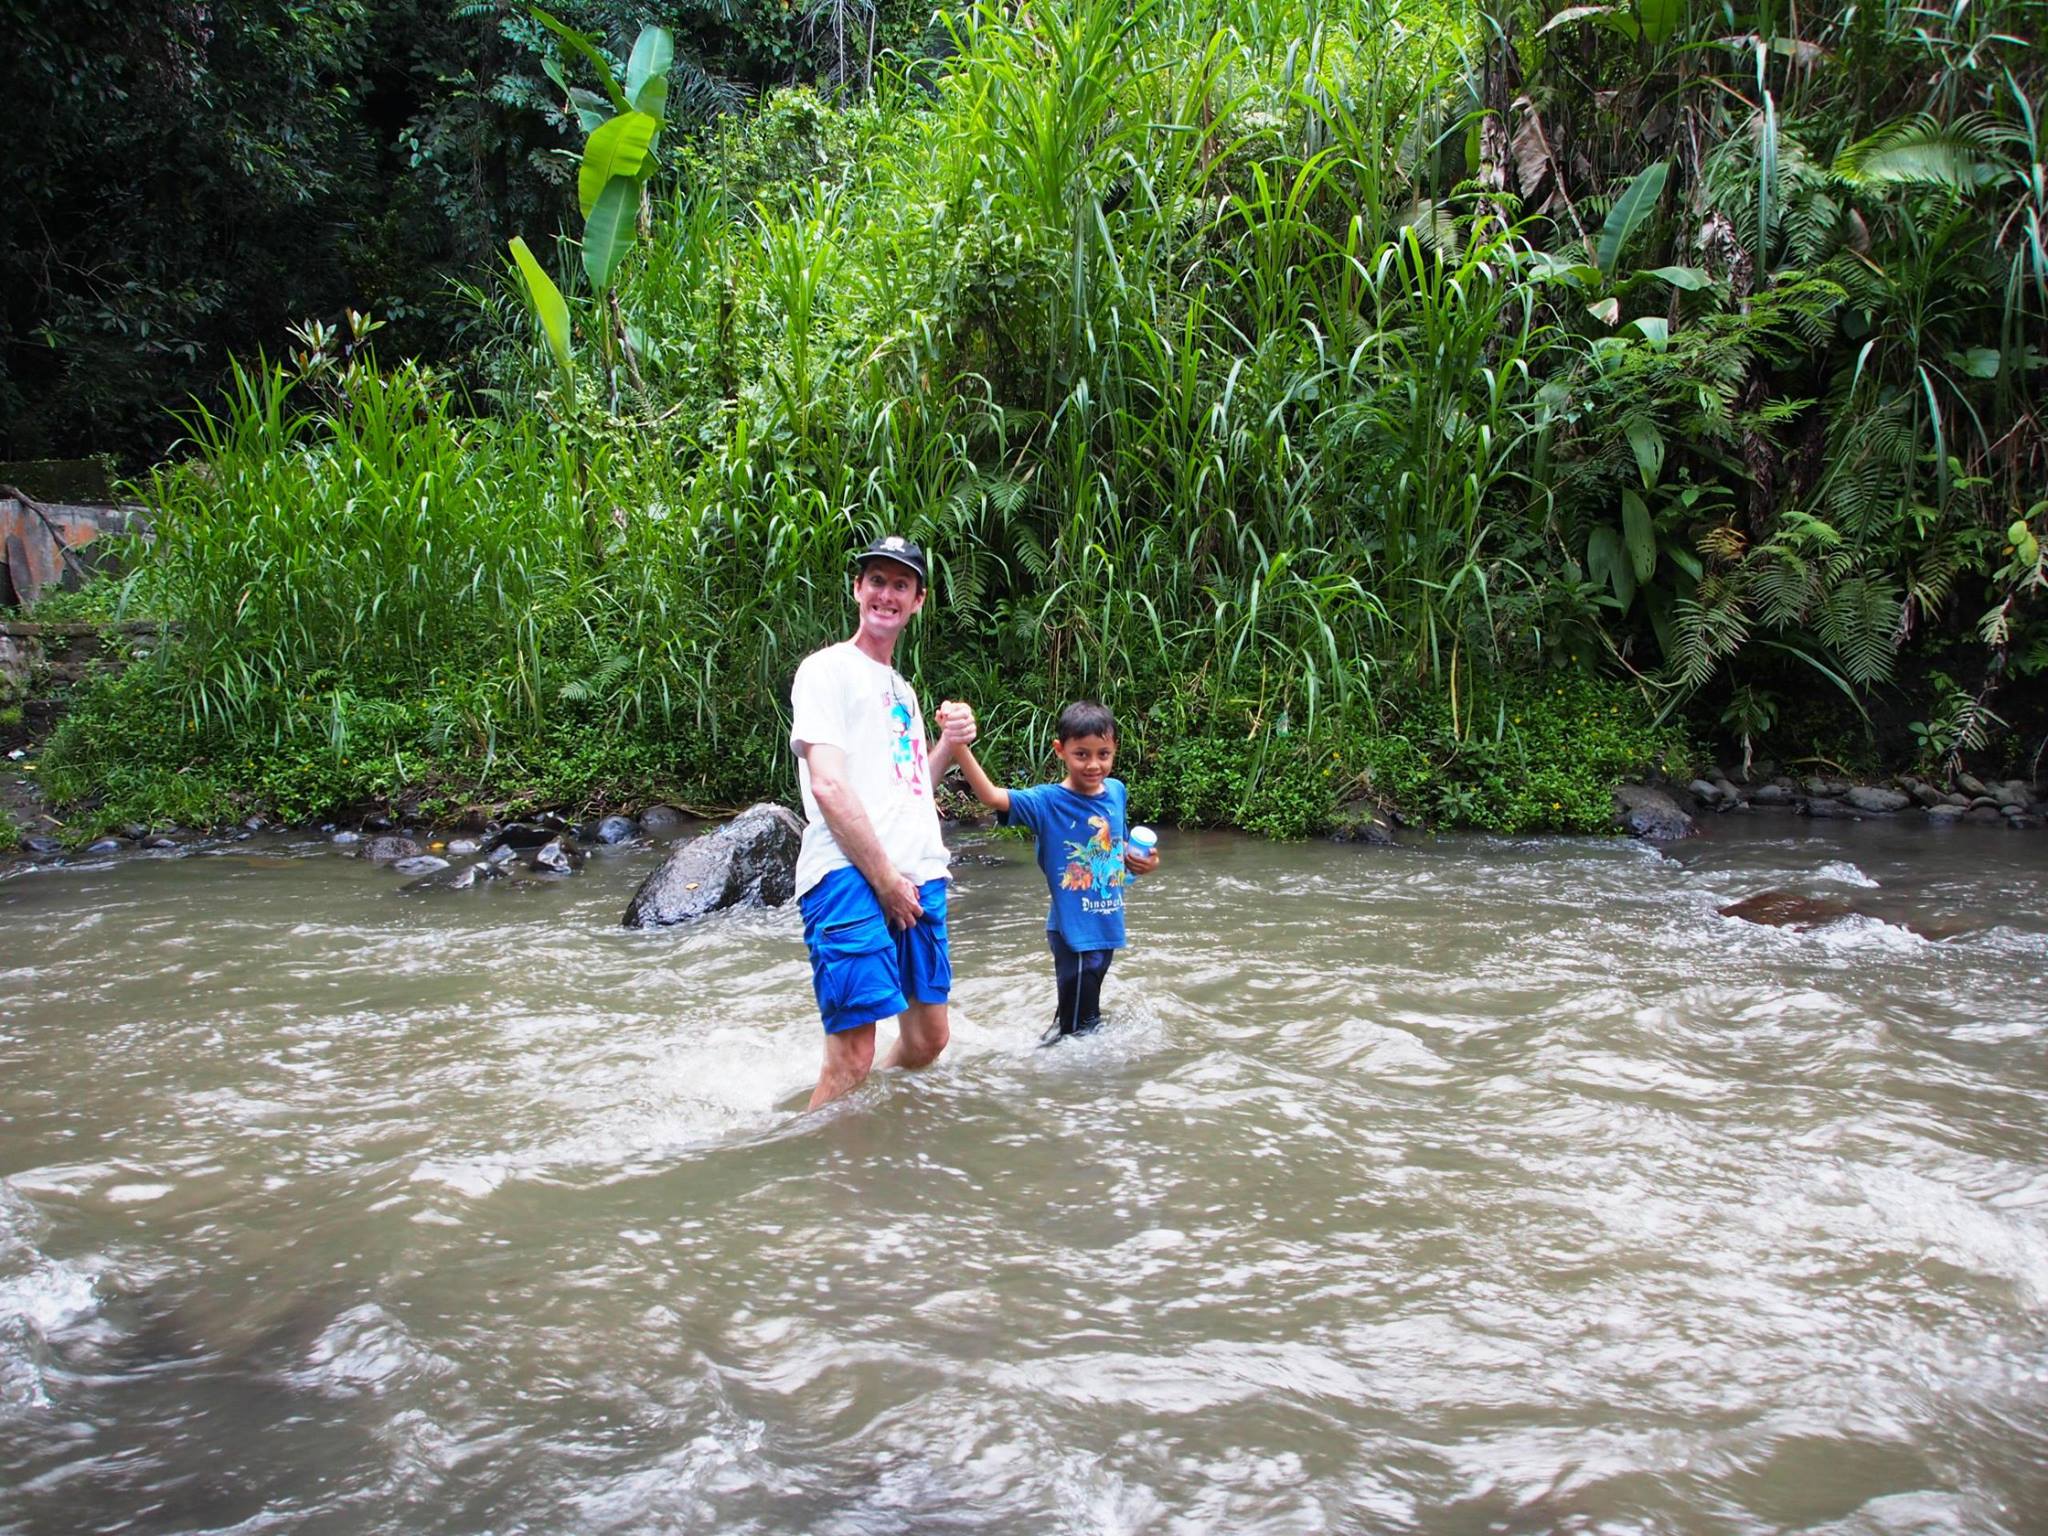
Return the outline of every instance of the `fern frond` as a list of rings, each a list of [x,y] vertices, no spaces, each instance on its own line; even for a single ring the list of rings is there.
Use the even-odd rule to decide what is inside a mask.
[[[1889,578],[1858,575],[1835,583],[1822,594],[1816,624],[1817,636],[1841,659],[1845,673],[1853,681],[1866,686],[1889,678],[1898,641],[1902,606],[1899,593]]]
[[[1938,612],[1953,588],[1957,576],[1972,564],[1971,554],[1958,536],[1938,537],[1907,566],[1905,588],[1907,599],[1930,617]]]
[[[1740,559],[1747,550],[1747,540],[1740,530],[1730,523],[1711,526],[1699,535],[1697,546],[1701,554],[1711,560],[1732,562]]]
[[[1042,542],[1030,530],[1018,529],[1016,536],[1016,555],[1019,562],[1031,576],[1043,582],[1052,567],[1052,557]]]
[[[1998,167],[1987,158],[1993,139],[1990,120],[1979,114],[1970,114],[1947,123],[1921,114],[1888,123],[1867,137],[1844,148],[1835,158],[1831,173],[1844,184],[1857,187],[1897,185],[1940,185],[1968,193],[1998,175]]]
[[[1803,623],[1818,593],[1812,569],[1799,555],[1788,550],[1765,549],[1751,571],[1749,590],[1764,623],[1775,628],[1791,628]]]
[[[1696,691],[1710,679],[1719,661],[1734,654],[1748,638],[1748,619],[1738,605],[1708,606],[1688,597],[1674,604],[1671,637],[1672,649],[1666,661],[1674,678],[1685,690]]]

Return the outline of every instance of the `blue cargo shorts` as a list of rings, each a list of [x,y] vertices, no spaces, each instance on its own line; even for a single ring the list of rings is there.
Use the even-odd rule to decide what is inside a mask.
[[[890,929],[876,894],[857,868],[841,867],[830,872],[800,900],[817,1002],[826,1033],[838,1033],[902,1014],[912,1000],[933,1005],[948,1002],[952,977],[947,932],[947,882],[943,877],[923,883],[918,892],[924,915],[910,928],[901,932]]]

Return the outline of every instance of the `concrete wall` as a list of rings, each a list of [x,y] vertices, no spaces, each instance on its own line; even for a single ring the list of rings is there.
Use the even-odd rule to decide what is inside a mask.
[[[75,586],[80,568],[91,568],[101,552],[90,547],[110,535],[146,531],[146,523],[140,507],[39,503],[16,495],[0,495],[0,609],[30,610],[45,590],[63,584]]]

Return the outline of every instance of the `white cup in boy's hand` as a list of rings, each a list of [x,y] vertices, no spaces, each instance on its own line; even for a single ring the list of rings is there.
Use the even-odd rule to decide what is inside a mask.
[[[1156,851],[1158,841],[1156,832],[1148,826],[1132,826],[1127,832],[1126,843],[1130,850],[1142,857],[1150,855]]]

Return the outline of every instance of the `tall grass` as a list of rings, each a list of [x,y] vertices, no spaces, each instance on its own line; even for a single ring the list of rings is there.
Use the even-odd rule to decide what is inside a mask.
[[[590,579],[574,456],[533,416],[485,423],[458,413],[444,386],[423,370],[352,368],[324,402],[277,366],[236,367],[229,405],[220,413],[200,410],[186,420],[195,458],[155,472],[147,488],[156,537],[142,574],[154,605],[178,615],[181,633],[173,658],[181,706],[195,729],[217,724],[245,730],[277,712],[288,719],[335,687],[430,689],[452,680],[490,679],[498,694],[486,707],[513,716],[538,707],[544,636],[584,605]]]
[[[444,695],[479,729],[532,727],[568,710],[638,731],[760,737],[802,652],[845,630],[846,550],[882,527],[927,541],[939,580],[908,660],[941,688],[990,693],[1027,734],[1069,695],[1144,700],[1159,720],[1312,735],[1371,715],[1390,679],[1451,692],[1473,667],[1513,664],[1596,634],[1610,654],[1711,629],[1715,593],[1751,608],[1720,621],[1724,648],[1673,670],[1695,686],[1756,626],[1809,627],[1826,650],[1825,608],[1770,601],[1771,528],[1734,526],[1762,450],[1817,399],[1833,409],[1810,499],[1941,496],[2042,456],[2024,384],[2042,341],[2038,72],[2015,74],[1996,25],[1896,6],[1860,23],[1823,21],[1845,78],[1913,60],[1894,107],[1964,125],[1828,163],[1870,130],[1781,17],[1753,16],[1759,46],[1735,51],[1706,7],[1664,42],[1572,41],[1542,11],[1348,0],[1047,0],[1017,9],[986,0],[954,16],[950,59],[877,81],[869,101],[839,112],[797,92],[696,150],[614,290],[633,364],[620,412],[565,397],[531,339],[506,374],[507,414],[474,421],[426,374],[355,369],[337,395],[252,367],[225,412],[192,421],[193,463],[155,478],[161,535],[150,578],[185,624],[174,676],[189,717],[253,730],[342,687]],[[1495,85],[1537,69],[1560,102],[1618,62],[1638,71],[1623,111],[1585,120],[1542,208],[1500,193],[1480,132],[1520,120]],[[1650,153],[1659,113],[1713,128],[1677,171],[1697,204],[1659,209],[1626,249],[1642,270],[1586,263],[1599,221]],[[1933,546],[1847,516],[1864,591],[1953,591],[1962,563],[1914,588],[1899,571]],[[1723,224],[1751,274],[1693,273]],[[1881,676],[1871,601],[1860,610],[1855,678]],[[1846,300],[1878,327],[1867,344],[1845,332]]]

